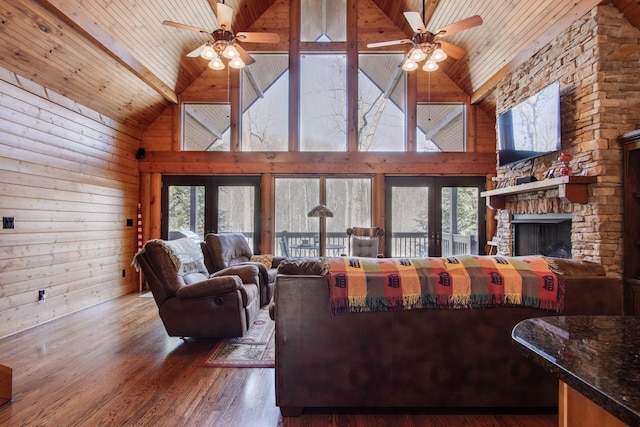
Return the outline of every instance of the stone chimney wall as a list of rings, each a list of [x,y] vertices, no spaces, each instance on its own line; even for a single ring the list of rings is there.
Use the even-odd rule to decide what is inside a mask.
[[[573,213],[572,232],[572,254],[574,258],[600,262],[605,268],[608,275],[622,276],[623,228],[622,150],[618,138],[625,133],[640,128],[640,30],[632,26],[618,9],[610,5],[602,5],[594,8],[500,83],[496,90],[496,115],[500,114],[555,81],[560,80],[562,151],[570,152],[574,159],[571,163],[574,175],[582,173],[597,177],[597,183],[589,185],[588,204],[561,202],[555,189],[509,196],[505,208],[496,212],[499,251],[510,256],[512,249],[512,232],[510,220],[513,214]],[[534,159],[498,168],[497,179],[507,181],[532,174],[541,181],[550,167],[558,167],[558,152]]]

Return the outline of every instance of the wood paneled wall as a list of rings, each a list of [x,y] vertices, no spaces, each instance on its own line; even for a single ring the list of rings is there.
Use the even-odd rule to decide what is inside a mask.
[[[138,276],[130,265],[136,250],[136,222],[139,187],[138,166],[135,154],[141,139],[139,132],[121,125],[7,70],[0,68],[0,212],[3,217],[15,217],[15,229],[0,229],[0,338],[132,291],[138,287]],[[46,302],[38,303],[38,292],[41,288],[46,291]],[[127,219],[133,220],[133,226],[127,226]]]

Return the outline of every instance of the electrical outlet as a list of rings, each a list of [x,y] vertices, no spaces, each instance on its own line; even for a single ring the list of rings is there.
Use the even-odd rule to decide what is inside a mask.
[[[38,301],[42,303],[46,301],[46,292],[44,289],[40,289],[38,293]]]
[[[3,217],[3,229],[14,229],[14,217]]]

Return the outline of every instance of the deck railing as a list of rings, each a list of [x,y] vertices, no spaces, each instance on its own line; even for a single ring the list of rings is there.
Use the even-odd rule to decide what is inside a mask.
[[[276,232],[275,255],[283,256],[288,247],[289,256],[311,257],[318,256],[317,244],[319,236],[317,233],[301,232]],[[429,239],[427,233],[417,232],[395,232],[391,244],[392,256],[411,257],[427,257],[429,252]],[[478,254],[478,242],[477,235],[467,235],[443,233],[442,238],[442,256],[449,256],[463,254]],[[348,237],[346,233],[331,232],[327,234],[327,256],[337,256],[348,253]]]
[[[288,249],[288,256],[297,257],[318,257],[318,244],[319,234],[310,232],[276,232],[276,244],[274,248],[274,255],[283,256]],[[391,255],[397,257],[412,257],[416,258],[429,256],[429,239],[426,233],[420,232],[395,232],[391,244]],[[467,235],[443,233],[441,247],[443,257],[462,254],[478,254],[478,247],[477,235]],[[330,232],[327,235],[327,256],[339,256],[348,252],[348,237],[346,233]],[[243,232],[249,243],[253,248],[254,232]],[[186,237],[181,233],[175,233],[173,238]]]

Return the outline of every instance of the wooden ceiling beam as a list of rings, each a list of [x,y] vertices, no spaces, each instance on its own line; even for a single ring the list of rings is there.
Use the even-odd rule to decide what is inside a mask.
[[[531,43],[496,73],[492,76],[471,95],[471,103],[475,104],[481,101],[493,92],[501,80],[507,75],[512,72],[535,54],[536,52],[549,43],[568,28],[575,22],[599,4],[604,3],[604,0],[585,0],[576,2],[576,6],[560,18],[539,37]]]
[[[117,42],[113,37],[97,25],[95,21],[83,11],[82,4],[71,0],[40,0],[40,3],[57,16],[61,18],[77,31],[89,39],[102,50],[120,63],[161,95],[168,101],[175,104],[178,102],[176,93],[165,83],[146,67],[124,47]]]

